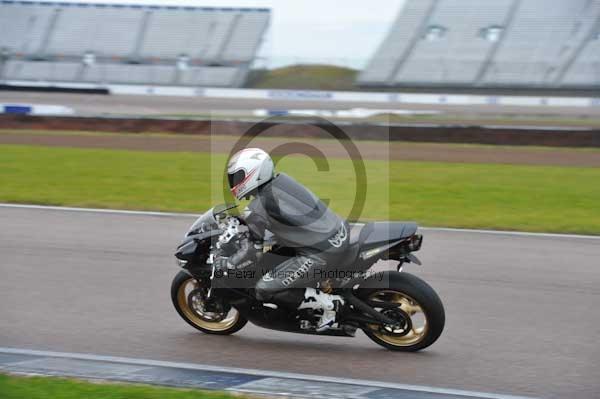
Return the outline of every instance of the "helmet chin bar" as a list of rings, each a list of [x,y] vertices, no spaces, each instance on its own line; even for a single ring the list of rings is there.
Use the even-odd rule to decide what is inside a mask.
[[[258,190],[258,188],[252,190],[246,194],[243,198],[245,200],[250,200],[253,196],[255,197]]]
[[[260,186],[252,190],[240,197],[234,194],[233,190],[230,189],[231,194],[238,200],[250,200],[253,198],[251,197],[256,197],[256,194]]]

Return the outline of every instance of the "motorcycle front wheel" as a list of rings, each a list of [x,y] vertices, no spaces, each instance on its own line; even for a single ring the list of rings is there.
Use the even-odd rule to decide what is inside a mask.
[[[208,288],[194,278],[181,270],[175,277],[172,282],[171,289],[171,298],[174,306],[179,315],[189,324],[193,327],[207,334],[228,335],[235,333],[245,326],[247,321],[235,308],[223,309],[208,306],[207,299]]]
[[[389,274],[389,283],[386,287],[358,289],[360,298],[373,308],[399,323],[393,326],[370,325],[362,329],[368,337],[378,344],[390,350],[412,352],[423,349],[433,344],[439,337],[444,329],[445,321],[445,314],[443,305],[437,293],[424,281],[416,276],[403,272],[394,272]]]

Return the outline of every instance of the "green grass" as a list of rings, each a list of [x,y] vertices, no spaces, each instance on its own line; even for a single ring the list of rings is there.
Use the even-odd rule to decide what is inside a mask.
[[[367,202],[361,219],[415,220],[423,225],[478,228],[509,229],[528,231],[600,234],[600,168],[441,163],[435,162],[367,161]],[[111,208],[200,212],[223,200],[220,190],[213,188],[222,181],[225,154],[157,153],[136,151],[52,148],[30,146],[0,145],[0,202],[27,203]],[[354,173],[349,160],[329,160],[330,172],[318,172],[312,161],[303,157],[287,157],[277,167],[301,181],[323,198],[331,198],[331,207],[346,217],[354,199]]]
[[[10,376],[0,373],[0,398],[5,399],[231,399],[240,397],[218,392],[159,387],[143,385],[105,383],[94,383],[62,378]]]
[[[310,90],[351,90],[355,89],[354,83],[358,72],[353,69],[341,67],[325,65],[294,65],[265,71],[255,71],[253,77],[251,75],[249,87],[256,88],[283,89]]]

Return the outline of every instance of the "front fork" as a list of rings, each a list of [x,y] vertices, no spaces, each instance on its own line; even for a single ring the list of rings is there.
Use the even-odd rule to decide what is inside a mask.
[[[210,252],[209,258],[208,258],[206,263],[211,265],[211,274],[209,280],[210,280],[210,284],[209,288],[207,292],[207,299],[210,299],[212,294],[213,287],[212,286],[212,282],[215,276],[216,270],[216,266],[214,262],[214,254]]]

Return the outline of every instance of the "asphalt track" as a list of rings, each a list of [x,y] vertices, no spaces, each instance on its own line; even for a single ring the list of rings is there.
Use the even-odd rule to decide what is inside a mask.
[[[131,95],[100,95],[61,93],[16,92],[0,91],[0,103],[52,104],[70,107],[79,115],[129,115],[150,116],[208,114],[212,111],[245,111],[259,109],[333,110],[344,110],[356,108],[419,110],[431,110],[447,112],[455,114],[510,114],[580,116],[578,115],[596,116],[600,115],[600,107],[593,107],[507,106],[491,104],[483,105],[457,104],[380,103],[374,102],[337,102],[313,100],[294,100],[276,99],[262,100],[256,99],[188,97]]]
[[[430,349],[416,354],[391,353],[379,347],[360,334],[355,339],[314,337],[269,331],[249,325],[232,337],[212,337],[197,332],[180,320],[170,304],[169,283],[176,270],[171,252],[194,217],[182,216],[72,212],[63,210],[0,208],[0,346],[133,357],[376,380],[400,383],[554,398],[592,398],[600,394],[600,266],[600,239],[586,238],[499,234],[452,231],[425,231],[425,242],[420,254],[424,267],[411,266],[406,269],[425,278],[439,293],[446,306],[447,322],[445,333]]]

